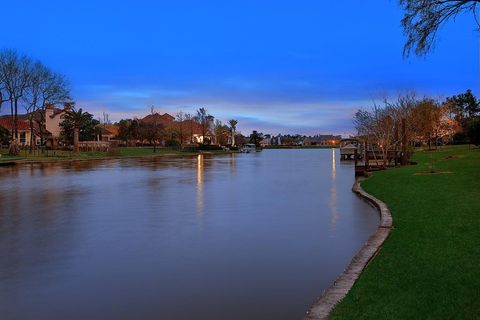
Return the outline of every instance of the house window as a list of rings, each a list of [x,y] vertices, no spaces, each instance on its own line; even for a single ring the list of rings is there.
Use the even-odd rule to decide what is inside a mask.
[[[21,144],[25,144],[26,142],[26,134],[25,132],[21,132],[20,135],[20,142]]]

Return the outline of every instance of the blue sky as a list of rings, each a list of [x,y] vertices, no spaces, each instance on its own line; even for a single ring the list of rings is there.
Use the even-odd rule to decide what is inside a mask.
[[[3,3],[1,23],[4,27],[0,37],[0,47],[11,47],[40,59],[55,70],[64,73],[71,82],[73,96],[78,105],[97,115],[107,111],[112,119],[145,115],[153,104],[159,112],[193,111],[202,105],[220,120],[239,119],[239,129],[246,133],[256,128],[265,133],[352,133],[352,115],[358,107],[368,106],[372,100],[414,90],[419,96],[428,95],[443,97],[462,92],[469,88],[479,92],[479,36],[472,16],[461,16],[443,27],[433,52],[424,58],[402,59],[403,36],[400,21],[403,12],[396,1],[335,1],[327,2],[315,0],[279,1],[143,1],[85,1],[10,1]]]

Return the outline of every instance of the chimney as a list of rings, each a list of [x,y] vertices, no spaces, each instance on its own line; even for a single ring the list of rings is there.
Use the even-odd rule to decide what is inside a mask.
[[[72,105],[74,104],[70,103],[64,103],[64,110],[66,111],[70,111],[72,109]]]
[[[49,103],[49,104],[46,105],[45,110],[45,115],[46,117],[51,116],[53,115],[54,111],[54,105]]]

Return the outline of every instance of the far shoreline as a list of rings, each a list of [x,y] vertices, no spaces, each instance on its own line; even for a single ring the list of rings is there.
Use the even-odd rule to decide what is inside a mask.
[[[108,155],[107,151],[102,153],[90,151],[85,152],[73,153],[58,151],[55,152],[52,150],[48,152],[55,154],[53,155],[38,156],[32,155],[25,157],[20,156],[16,157],[4,156],[0,157],[0,166],[11,166],[25,164],[65,163],[67,162],[90,161],[110,160],[133,159],[154,159],[162,157],[192,157],[200,155],[228,155],[238,153],[238,151],[184,151],[172,149],[159,149],[155,152],[153,152],[153,148],[135,148],[137,151],[152,150],[152,152],[141,154]],[[62,155],[55,155],[58,153]]]

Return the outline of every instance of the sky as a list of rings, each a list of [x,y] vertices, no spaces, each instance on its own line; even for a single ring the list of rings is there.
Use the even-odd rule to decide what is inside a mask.
[[[40,60],[55,71],[65,74],[70,81],[73,97],[77,104],[98,117],[105,111],[113,121],[148,114],[152,105],[160,113],[192,112],[203,106],[219,120],[238,119],[238,130],[246,134],[256,129],[264,133],[343,134],[353,133],[352,117],[357,109],[369,107],[373,101],[413,91],[418,96],[444,97],[463,92],[470,87],[477,94],[480,88],[479,37],[473,17],[463,14],[442,27],[433,51],[425,57],[401,57],[405,39],[400,23],[403,12],[397,0],[341,1],[298,0],[294,1],[269,0],[213,1],[148,1],[144,0],[100,1],[78,1],[3,1],[0,23],[0,48],[14,48]]]

